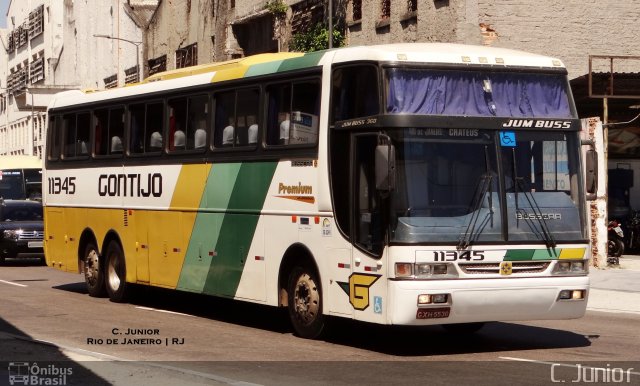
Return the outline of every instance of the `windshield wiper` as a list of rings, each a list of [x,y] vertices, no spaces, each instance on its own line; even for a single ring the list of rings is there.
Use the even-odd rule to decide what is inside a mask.
[[[485,194],[489,191],[489,197],[488,195],[490,219],[493,220],[492,187],[493,175],[490,174],[490,167],[489,156],[487,146],[485,146],[485,161],[486,173],[482,175],[480,181],[479,181],[472,201],[471,210],[472,210],[470,218],[464,233],[462,233],[457,246],[457,250],[466,249],[470,244],[476,230],[476,226],[480,215],[480,208],[484,199]]]
[[[517,174],[517,166],[515,153],[515,149],[512,149],[513,172],[512,177],[514,187],[515,199],[515,205],[516,213],[520,211],[518,200],[518,190],[520,189],[524,194],[531,209],[534,213],[534,216],[538,221],[541,231],[541,235],[545,243],[548,248],[555,248],[556,243],[543,217],[542,212],[533,195],[530,191],[527,191],[524,185],[524,177],[519,177]]]

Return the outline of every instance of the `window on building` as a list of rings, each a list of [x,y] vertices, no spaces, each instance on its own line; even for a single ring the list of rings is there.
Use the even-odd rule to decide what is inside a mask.
[[[197,42],[190,45],[179,49],[175,51],[176,57],[176,68],[182,68],[197,65],[198,57],[197,46]]]
[[[362,0],[352,0],[352,19],[353,21],[357,21],[362,19]]]
[[[105,84],[105,88],[107,89],[116,88],[118,85],[118,78],[117,74],[114,74],[114,75],[107,77],[103,79]]]
[[[149,75],[152,75],[161,72],[166,71],[166,55],[162,55],[162,56],[152,59],[148,60]]]
[[[391,7],[390,0],[382,0],[381,5],[381,19],[386,19],[390,17],[391,9]]]
[[[38,36],[43,33],[44,15],[43,11],[44,9],[44,5],[40,5],[32,11],[30,12],[29,17],[29,27],[28,36],[30,40]]]
[[[44,58],[42,53],[39,58],[32,61],[29,66],[29,79],[31,84],[34,84],[44,80],[45,76],[44,65]]]
[[[129,84],[138,82],[139,80],[139,76],[138,65],[125,69],[125,84]]]
[[[418,1],[416,0],[408,0],[407,3],[407,10],[409,13],[416,12],[418,8]]]

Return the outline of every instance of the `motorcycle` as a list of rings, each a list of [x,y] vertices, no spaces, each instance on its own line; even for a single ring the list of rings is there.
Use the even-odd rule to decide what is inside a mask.
[[[625,240],[626,248],[629,251],[638,251],[640,248],[640,211],[634,210],[629,217],[626,223],[627,237]]]
[[[608,231],[608,243],[607,247],[608,251],[607,257],[607,261],[609,264],[618,265],[619,263],[619,257],[623,254],[625,245],[623,241],[624,239],[624,234],[619,222],[615,220],[610,220],[607,227]]]

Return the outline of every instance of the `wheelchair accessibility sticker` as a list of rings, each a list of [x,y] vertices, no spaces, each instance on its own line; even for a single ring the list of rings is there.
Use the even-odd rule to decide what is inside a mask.
[[[515,147],[516,145],[516,137],[515,132],[507,131],[502,131],[504,132],[500,132],[500,142],[501,146],[506,147]]]

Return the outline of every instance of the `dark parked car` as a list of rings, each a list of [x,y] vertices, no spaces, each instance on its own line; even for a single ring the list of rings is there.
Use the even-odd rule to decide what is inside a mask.
[[[6,258],[27,257],[39,257],[44,263],[43,238],[44,233],[43,222],[43,211],[41,202],[26,200],[4,200],[0,199],[0,263],[4,263]]]

